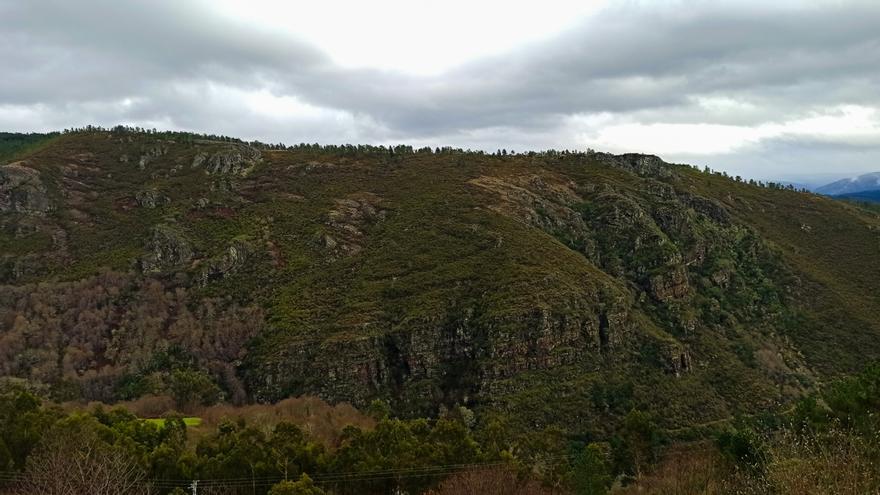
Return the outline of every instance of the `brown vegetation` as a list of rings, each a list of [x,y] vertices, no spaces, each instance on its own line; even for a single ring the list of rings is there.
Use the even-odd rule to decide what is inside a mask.
[[[348,403],[330,404],[316,397],[304,396],[286,399],[274,404],[255,404],[240,406],[221,404],[194,408],[186,413],[202,420],[201,425],[190,428],[192,438],[198,438],[201,433],[213,431],[222,423],[229,420],[246,419],[247,424],[268,432],[280,422],[288,422],[297,425],[313,440],[329,448],[337,446],[343,430],[347,425],[355,426],[363,430],[371,430],[376,423],[374,419],[362,413]],[[114,407],[121,407],[142,418],[158,418],[178,412],[174,399],[166,395],[149,395],[134,400],[109,404],[91,402],[87,404],[70,402],[64,404],[64,409],[69,412],[76,411],[91,411],[98,407],[109,410]]]
[[[719,495],[758,495],[771,493],[778,495],[863,495],[880,493],[880,468],[868,440],[853,433],[835,429],[823,434],[802,433],[786,430],[766,440],[768,462],[760,469],[753,470],[734,465],[710,445],[703,448],[678,448],[667,454],[655,468],[632,485],[611,491],[617,495],[687,495],[696,494]]]
[[[238,407],[227,405],[218,405],[207,407],[197,411],[203,426],[213,430],[226,419],[237,418],[246,418],[249,425],[269,430],[280,422],[284,421],[296,424],[313,440],[319,442],[328,447],[338,446],[343,429],[350,425],[363,429],[372,429],[376,421],[363,414],[349,404],[343,403],[332,405],[316,397],[299,397],[286,399],[274,404],[257,404]]]
[[[168,371],[173,367],[190,366],[208,371],[227,390],[227,398],[234,403],[245,402],[245,392],[231,365],[244,357],[246,342],[262,328],[263,315],[259,309],[234,305],[222,300],[195,298],[184,288],[169,290],[156,280],[136,280],[132,275],[111,272],[69,283],[11,286],[0,286],[0,322],[5,330],[0,335],[0,375],[25,377],[37,382],[66,384],[57,388],[57,395],[108,401],[119,395],[135,397],[148,393],[159,393],[170,390]]]
[[[540,482],[521,477],[515,470],[505,466],[472,469],[459,472],[447,478],[434,490],[429,491],[426,495],[547,495],[566,493],[543,486]]]

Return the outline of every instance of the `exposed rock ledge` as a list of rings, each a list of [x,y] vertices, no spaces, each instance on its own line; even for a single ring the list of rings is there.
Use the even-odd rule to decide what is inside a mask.
[[[192,164],[192,168],[198,168],[204,166],[207,173],[213,175],[223,174],[246,175],[261,159],[261,152],[255,148],[245,145],[230,145],[212,153],[200,152],[194,157]]]
[[[54,208],[47,194],[47,190],[41,179],[38,171],[25,166],[25,162],[16,162],[0,167],[0,212],[15,212],[39,216],[45,215]]]

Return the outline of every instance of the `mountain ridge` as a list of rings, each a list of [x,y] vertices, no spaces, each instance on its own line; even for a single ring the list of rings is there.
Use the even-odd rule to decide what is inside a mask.
[[[494,155],[456,150],[366,147],[275,146],[119,129],[58,135],[3,166],[0,188],[3,248],[0,319],[3,323],[2,374],[47,387],[56,397],[120,400],[174,387],[172,368],[203,374],[231,401],[273,401],[303,393],[363,405],[375,398],[388,399],[401,414],[427,414],[460,403],[486,414],[508,414],[520,424],[558,425],[569,431],[601,432],[609,420],[637,406],[659,414],[665,427],[679,427],[788,402],[827,378],[858,368],[864,357],[880,356],[877,289],[879,219],[867,211],[815,195],[751,185],[645,155],[555,152]]]

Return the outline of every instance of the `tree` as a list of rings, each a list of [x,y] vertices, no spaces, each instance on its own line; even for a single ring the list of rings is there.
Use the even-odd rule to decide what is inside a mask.
[[[180,409],[186,409],[198,405],[212,405],[219,401],[221,397],[221,391],[213,381],[206,373],[199,371],[177,369],[172,372],[170,385],[171,393]]]
[[[716,445],[723,456],[734,463],[735,465],[755,471],[759,471],[763,468],[767,455],[759,437],[751,428],[745,427],[739,429],[731,427],[719,434],[716,440]]]
[[[391,414],[391,408],[387,401],[379,399],[375,399],[367,406],[366,413],[378,421],[388,419]]]
[[[627,414],[617,435],[613,440],[615,462],[618,471],[632,474],[637,478],[641,477],[643,470],[649,463],[654,461],[659,443],[659,432],[657,428],[649,414],[633,409]]]
[[[143,471],[131,454],[119,446],[110,443],[106,440],[113,437],[113,432],[90,417],[73,417],[61,421],[51,432],[49,432],[32,455],[28,459],[20,489],[23,493],[30,493],[46,495],[145,495],[151,493],[150,487],[146,484]]]
[[[607,450],[595,443],[590,443],[577,456],[572,467],[571,480],[572,488],[577,495],[603,495],[607,492],[612,480]]]
[[[308,442],[305,435],[299,427],[292,423],[286,422],[281,422],[275,426],[271,439],[268,443],[271,456],[286,481],[292,476],[296,476],[307,471],[315,471],[318,467],[318,459],[324,448],[318,444]]]
[[[260,429],[246,425],[243,419],[236,423],[227,421],[220,425],[217,434],[203,438],[195,449],[199,459],[199,467],[198,471],[203,478],[243,478],[252,479],[278,476],[278,472],[275,468],[275,463],[271,456],[266,436]]]
[[[60,415],[58,411],[44,409],[36,396],[24,391],[17,391],[0,395],[0,469],[20,469],[25,466],[26,458],[39,442],[44,432],[49,429],[54,422],[58,420]]]
[[[298,481],[294,482],[286,480],[276,484],[269,490],[269,495],[325,495],[325,491],[315,486],[313,481],[307,474],[303,473],[300,477]]]

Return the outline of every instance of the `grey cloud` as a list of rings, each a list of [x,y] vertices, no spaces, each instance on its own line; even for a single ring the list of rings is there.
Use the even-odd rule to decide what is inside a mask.
[[[197,10],[194,3],[169,1],[145,2],[92,1],[88,2],[41,1],[6,4],[0,21],[1,61],[13,59],[19,64],[0,81],[0,93],[4,102],[26,103],[80,99],[99,99],[117,96],[148,95],[163,84],[181,80],[214,80],[243,87],[258,87],[262,76],[278,67],[314,69],[329,62],[317,49],[281,36],[255,31]]]
[[[710,2],[673,2],[651,6],[630,2],[615,5],[555,38],[502,55],[472,61],[443,74],[421,77],[373,69],[345,69],[334,65],[325,53],[292,37],[258,30],[207,12],[202,4],[164,0],[152,2],[0,0],[0,63],[8,68],[0,78],[0,104],[34,109],[49,124],[80,125],[87,116],[106,126],[121,121],[166,123],[174,127],[223,132],[267,139],[344,141],[349,138],[430,142],[452,138],[490,148],[516,138],[525,144],[560,146],[560,137],[574,139],[561,125],[569,116],[609,112],[622,121],[753,125],[801,117],[819,109],[848,103],[880,107],[880,29],[880,5],[875,2],[841,2],[779,7]],[[267,90],[279,96],[288,95],[331,112],[326,120],[305,119],[266,123],[239,103],[211,101],[195,88],[211,85],[242,90]],[[700,107],[699,98],[729,98],[754,104],[751,110]],[[832,149],[822,148],[846,163],[876,158]],[[761,149],[760,156],[792,151],[776,142]],[[130,106],[118,105],[125,97],[134,100]],[[27,130],[31,124],[21,121],[17,128]]]
[[[665,157],[673,161],[701,165],[707,165],[716,170],[730,170],[745,177],[769,180],[797,182],[812,187],[817,187],[842,178],[855,176],[870,170],[880,170],[880,155],[875,148],[817,141],[799,138],[780,138],[770,140],[742,150],[735,154],[711,155],[681,154]]]

